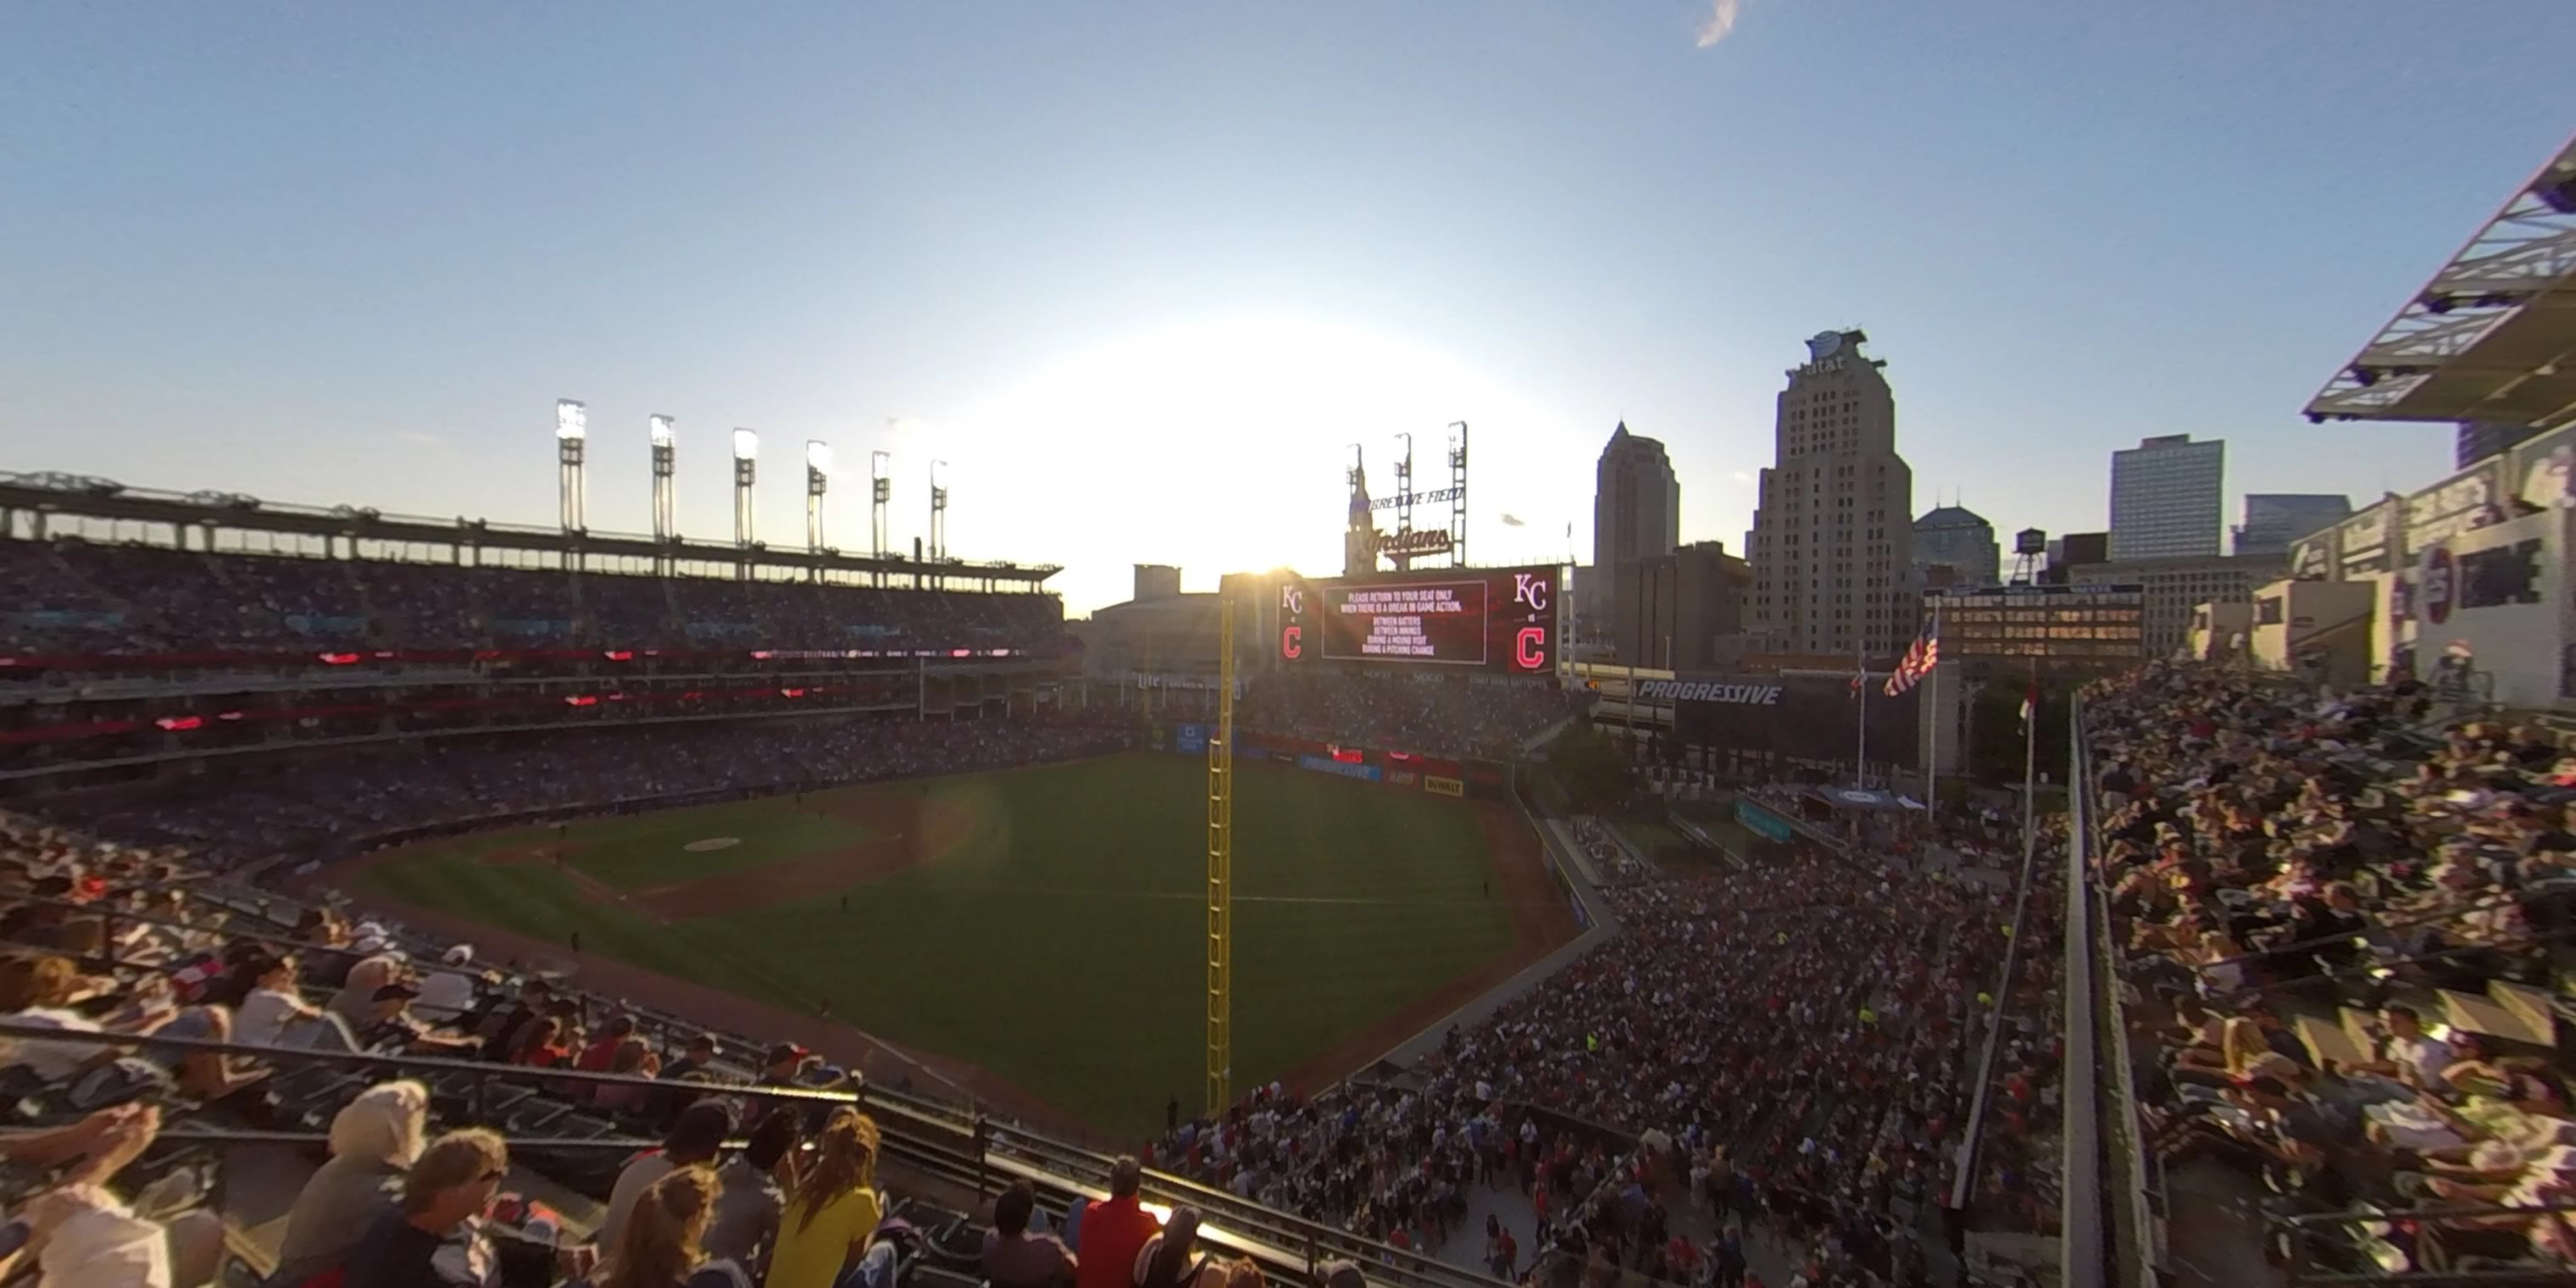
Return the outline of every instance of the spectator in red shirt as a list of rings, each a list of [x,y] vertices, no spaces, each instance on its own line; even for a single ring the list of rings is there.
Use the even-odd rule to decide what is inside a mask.
[[[563,1022],[554,1017],[549,1016],[538,1019],[513,1063],[540,1068],[562,1068],[571,1065],[574,1052],[563,1036]]]
[[[583,1072],[608,1072],[615,1062],[620,1045],[635,1033],[636,1023],[632,1016],[620,1015],[608,1021],[598,1036],[583,1049],[574,1067]]]
[[[1113,1164],[1109,1199],[1086,1208],[1082,1219],[1079,1263],[1076,1274],[1076,1288],[1129,1288],[1138,1252],[1162,1229],[1160,1221],[1140,1205],[1141,1168],[1135,1157],[1122,1155]]]

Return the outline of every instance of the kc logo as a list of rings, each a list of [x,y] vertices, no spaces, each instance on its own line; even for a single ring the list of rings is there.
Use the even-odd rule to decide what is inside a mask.
[[[1528,573],[1516,573],[1515,579],[1514,602],[1528,605],[1533,611],[1544,611],[1548,608],[1549,585],[1547,580]]]
[[[1283,611],[1293,616],[1302,616],[1304,612],[1302,586],[1282,585],[1280,589],[1280,606]]]
[[[1302,656],[1302,627],[1295,625],[1290,625],[1283,628],[1281,639],[1281,656],[1287,660],[1296,660]]]

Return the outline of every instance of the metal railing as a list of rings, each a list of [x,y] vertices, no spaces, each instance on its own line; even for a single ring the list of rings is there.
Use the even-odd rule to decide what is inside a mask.
[[[680,1087],[704,1094],[854,1105],[877,1120],[887,1157],[956,1184],[972,1186],[980,1203],[1015,1180],[1026,1180],[1050,1203],[1106,1198],[1115,1157],[1063,1143],[1039,1132],[856,1080],[843,1088],[676,1082],[625,1075],[420,1056],[288,1048],[142,1034],[70,1030],[0,1018],[0,1037],[17,1042],[62,1043],[246,1057],[273,1063],[303,1063],[385,1071],[386,1075],[461,1075],[471,1078],[475,1117],[493,1081],[524,1081],[546,1086],[636,1087],[668,1092]],[[1206,1219],[1201,1236],[1215,1246],[1255,1259],[1270,1273],[1311,1281],[1324,1262],[1348,1258],[1363,1265],[1372,1280],[1405,1288],[1498,1288],[1499,1280],[1445,1264],[1431,1257],[1270,1208],[1179,1176],[1146,1170],[1141,1195],[1150,1203],[1198,1208]]]
[[[2576,1213],[2576,1201],[2529,1205],[2457,1204],[2389,1211],[2369,1209],[2270,1218],[2269,1227],[2286,1245],[2285,1288],[2326,1288],[2343,1285],[2397,1285],[2403,1288],[2518,1288],[2548,1285],[2561,1288],[2576,1281],[2576,1269],[2563,1264],[2529,1263],[2467,1269],[2451,1267],[2424,1269],[2425,1223]],[[2402,1223],[2414,1225],[2414,1252],[2406,1254],[2407,1268],[2396,1269],[2374,1259],[2372,1271],[2318,1273],[2309,1233],[2326,1228]]]
[[[2023,865],[2015,887],[2012,920],[2004,957],[1993,992],[1985,1043],[1977,1070],[1975,1092],[1963,1127],[1956,1174],[1949,1200],[1951,1208],[1966,1212],[1979,1174],[1978,1156],[2008,1023],[2023,945],[2029,941],[2029,917],[2039,850],[2036,816],[2025,826]]]
[[[2166,1230],[2152,1152],[2141,1116],[2129,1022],[2118,973],[2120,946],[2112,930],[2107,891],[2098,879],[2099,817],[2083,700],[2078,696],[2070,711],[2069,800],[2074,811],[2067,855],[2067,1092],[2064,1102],[2068,1266],[2078,1257],[2093,1278],[2064,1277],[2065,1284],[2098,1283],[2144,1288],[2162,1281]],[[2104,1188],[2106,1177],[2118,1180],[2117,1193]],[[2079,1212],[2078,1184],[2086,1197]]]

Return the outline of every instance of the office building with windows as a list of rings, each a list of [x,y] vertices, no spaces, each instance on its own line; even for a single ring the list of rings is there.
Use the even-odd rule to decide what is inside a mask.
[[[1938,506],[1913,521],[1911,565],[1922,575],[1922,586],[1942,584],[1936,569],[1949,569],[1948,585],[1971,587],[1996,586],[2001,580],[2000,547],[1992,524],[1981,516],[1958,505]]]
[[[2081,585],[1996,585],[1924,595],[1926,619],[1938,610],[1942,660],[2040,663],[2043,670],[2116,669],[2135,664],[2145,656],[2143,586],[2106,583]]]
[[[2147,657],[2170,658],[2189,644],[2196,609],[2203,604],[2252,605],[2255,590],[2287,574],[2288,560],[2283,556],[2211,557],[2117,561],[2069,567],[2067,584],[2078,587],[2111,585],[2137,587],[2143,594],[2142,630]]]
[[[2225,447],[2223,441],[2194,442],[2188,434],[2145,438],[2137,448],[2114,451],[2111,471],[2110,556],[2113,561],[2219,556]]]
[[[2286,555],[2293,543],[2351,515],[2350,499],[2342,494],[2247,494],[2244,499],[2243,522],[2235,529],[2232,552],[2237,555]]]
[[[1861,352],[1867,336],[1855,330],[1823,332],[1807,341],[1808,361],[1787,372],[1788,384],[1776,401],[1775,463],[1760,472],[1757,505],[1747,547],[1753,582],[1746,610],[1746,652],[1889,658],[1901,651],[1916,629],[1920,605],[1912,582],[1911,472],[1895,448],[1893,396],[1880,360]]]

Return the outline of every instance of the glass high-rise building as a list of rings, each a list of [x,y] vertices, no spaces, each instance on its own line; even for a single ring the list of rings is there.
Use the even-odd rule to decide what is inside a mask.
[[[1662,441],[1633,434],[1620,422],[1597,459],[1593,564],[1603,570],[1644,558],[1671,555],[1678,547],[1678,480]]]
[[[2138,447],[2113,452],[2110,509],[2110,557],[2113,562],[2141,559],[2206,557],[2220,555],[2224,461],[2224,441],[2194,442],[2188,434],[2146,438]]]

